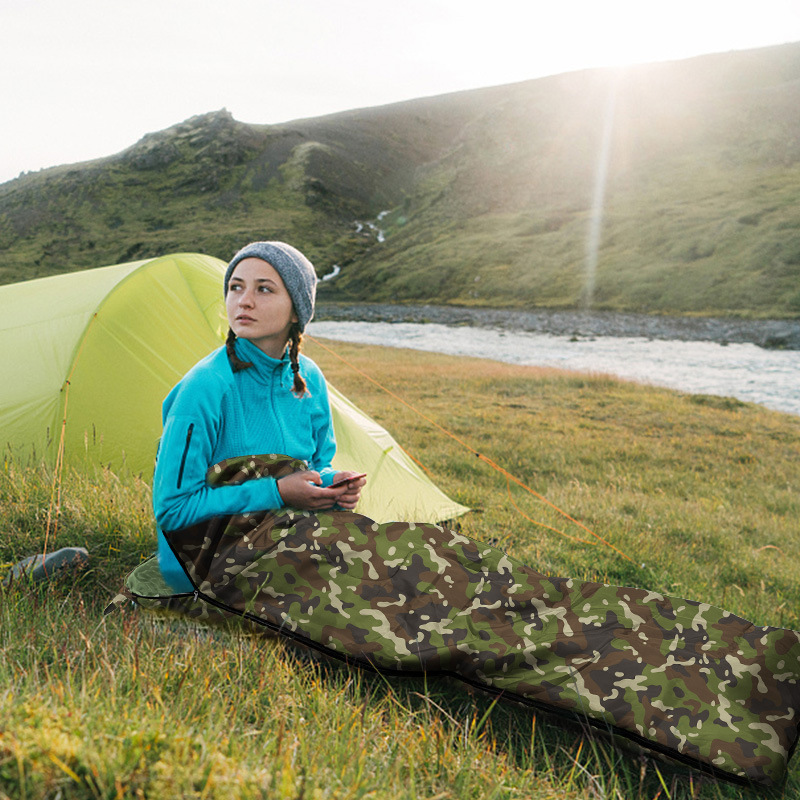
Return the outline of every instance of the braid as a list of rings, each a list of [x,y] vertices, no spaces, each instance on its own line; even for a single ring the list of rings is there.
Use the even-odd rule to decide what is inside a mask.
[[[252,362],[244,361],[238,357],[235,351],[235,344],[236,336],[232,329],[229,328],[228,334],[226,340],[226,350],[231,367],[234,373],[251,367],[253,366]]]
[[[291,368],[294,375],[293,392],[297,397],[302,397],[306,392],[306,384],[303,378],[300,374],[299,358],[299,354],[302,341],[302,334],[298,323],[293,323],[290,329],[290,353]]]

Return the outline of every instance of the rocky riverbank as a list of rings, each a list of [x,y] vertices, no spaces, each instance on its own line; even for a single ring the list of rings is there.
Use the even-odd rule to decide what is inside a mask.
[[[432,323],[451,325],[464,325],[526,331],[581,338],[608,336],[689,341],[713,341],[721,344],[750,342],[764,348],[800,350],[800,320],[751,320],[710,317],[672,317],[610,312],[494,309],[448,306],[338,303],[318,302],[316,320],[331,320]]]

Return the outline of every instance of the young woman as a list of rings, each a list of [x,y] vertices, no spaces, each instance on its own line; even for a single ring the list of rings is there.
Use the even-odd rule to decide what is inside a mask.
[[[241,249],[230,262],[223,281],[229,330],[227,343],[194,366],[168,395],[163,404],[163,427],[153,485],[153,504],[159,531],[159,565],[166,581],[176,593],[194,590],[161,532],[187,527],[212,517],[287,507],[316,511],[337,507],[350,510],[356,506],[365,480],[355,472],[336,472],[330,464],[336,448],[325,378],[314,362],[299,353],[303,330],[313,316],[317,278],[313,266],[298,250],[283,242],[254,242]],[[265,477],[236,486],[208,487],[205,476],[210,466],[230,457],[268,453],[282,454],[305,461],[309,470],[277,479]]]

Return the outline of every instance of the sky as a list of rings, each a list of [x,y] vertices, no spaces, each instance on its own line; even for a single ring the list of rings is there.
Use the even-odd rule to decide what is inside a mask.
[[[146,133],[161,130],[198,114],[226,108],[241,122],[267,124],[449,92],[521,81],[581,69],[680,59],[698,55],[800,41],[800,0],[411,0],[71,0],[0,0],[0,183],[29,171],[111,155],[135,143]]]

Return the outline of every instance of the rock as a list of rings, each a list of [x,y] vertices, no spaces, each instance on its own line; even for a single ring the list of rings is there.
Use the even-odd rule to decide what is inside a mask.
[[[88,551],[81,547],[65,547],[51,553],[34,555],[24,559],[13,566],[3,582],[4,587],[11,585],[14,581],[22,579],[37,582],[47,580],[66,569],[78,570],[83,569],[88,565],[89,559]]]
[[[450,306],[317,302],[316,320],[354,320],[376,322],[424,322],[451,325],[468,325],[534,332],[570,337],[574,340],[599,336],[640,337],[660,340],[709,341],[721,343],[752,343],[764,348],[800,350],[800,320],[747,320],[735,318],[695,317],[674,317],[618,312],[609,312],[500,309]]]

